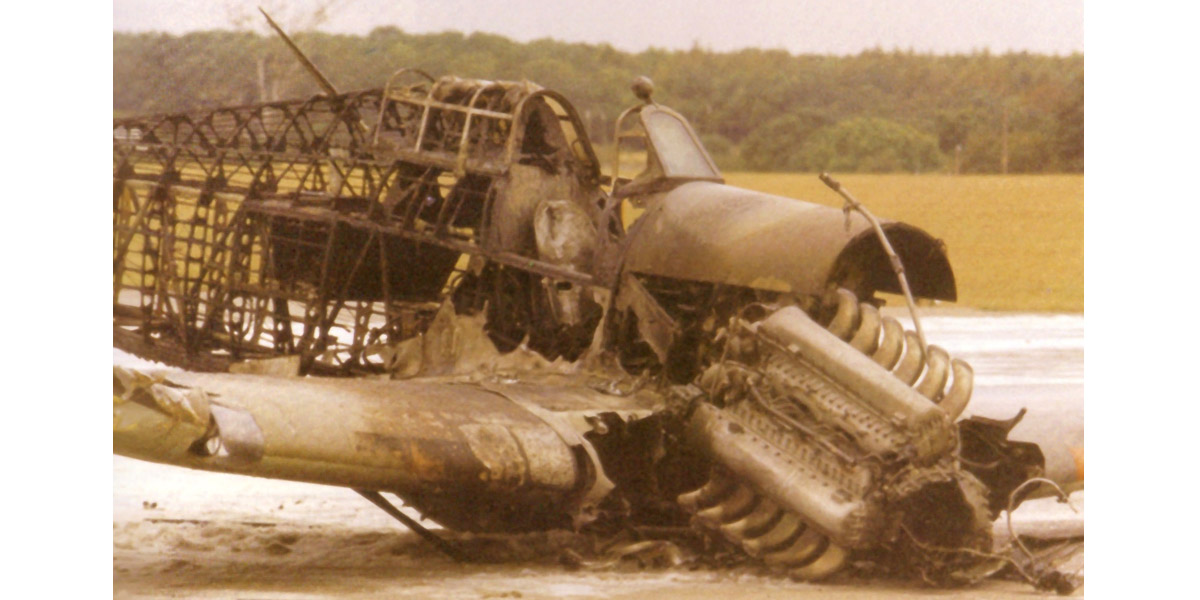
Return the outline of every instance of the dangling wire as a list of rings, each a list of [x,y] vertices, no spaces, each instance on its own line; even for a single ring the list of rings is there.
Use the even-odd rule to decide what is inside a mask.
[[[1017,546],[1023,551],[1032,563],[1036,560],[1034,556],[1015,533],[1012,524],[1012,517],[1013,505],[1019,492],[1033,483],[1043,483],[1048,484],[1054,488],[1058,494],[1061,502],[1065,503],[1071,508],[1073,512],[1078,513],[1078,509],[1070,502],[1069,496],[1061,488],[1058,484],[1053,481],[1046,478],[1036,477],[1025,481],[1010,493],[1006,514],[1007,526],[1010,538],[1015,541]]]

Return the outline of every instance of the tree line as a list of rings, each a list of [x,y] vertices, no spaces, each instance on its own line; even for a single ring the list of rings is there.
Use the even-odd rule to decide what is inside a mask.
[[[636,75],[647,75],[656,83],[655,99],[687,116],[724,170],[996,173],[1083,172],[1083,55],[1053,56],[1024,53],[937,55],[875,49],[851,56],[794,55],[782,50],[750,49],[719,53],[697,47],[684,51],[652,49],[637,53],[622,52],[607,45],[568,43],[545,39],[522,44],[501,36],[478,33],[411,34],[394,27],[381,27],[364,36],[300,32],[293,39],[340,90],[381,87],[398,67],[418,67],[432,74],[503,80],[526,79],[562,92],[578,109],[596,143],[610,143],[614,117],[635,101],[628,86]],[[114,115],[173,111],[304,97],[321,91],[278,39],[243,31],[206,31],[182,35],[114,33]]]

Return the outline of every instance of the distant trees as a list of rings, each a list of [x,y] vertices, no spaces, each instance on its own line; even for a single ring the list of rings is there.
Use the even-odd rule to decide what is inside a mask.
[[[818,129],[800,148],[799,170],[814,171],[905,172],[928,172],[941,167],[942,159],[935,137],[909,126],[877,117],[859,117],[841,121],[834,125]]]
[[[721,167],[761,170],[915,171],[954,170],[956,155],[962,172],[999,172],[1005,162],[1010,172],[1083,171],[1083,56],[1056,57],[1024,53],[939,56],[874,50],[851,56],[794,55],[778,50],[747,50],[720,54],[696,47],[686,51],[648,50],[634,55],[605,45],[571,44],[544,39],[522,44],[497,35],[449,33],[416,35],[386,26],[363,36],[295,32],[294,39],[340,90],[380,87],[401,66],[416,66],[431,73],[508,80],[528,79],[562,92],[575,104],[596,143],[611,143],[613,118],[634,100],[627,87],[635,75],[646,74],[656,81],[656,99],[688,116]],[[276,39],[253,32],[210,31],[177,36],[158,34],[114,34],[114,113],[163,112],[311,95],[320,91]]]
[[[803,171],[812,170],[807,153],[802,151],[811,136],[829,124],[831,120],[828,116],[812,111],[799,111],[778,116],[753,129],[742,142],[741,147],[742,162],[748,169],[766,171]]]
[[[1065,99],[1057,108],[1055,113],[1054,150],[1060,160],[1063,170],[1083,172],[1084,155],[1084,86],[1083,73],[1080,72],[1071,83]]]

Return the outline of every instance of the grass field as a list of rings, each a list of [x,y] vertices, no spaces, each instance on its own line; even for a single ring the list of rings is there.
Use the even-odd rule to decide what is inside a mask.
[[[991,175],[969,176],[933,175],[846,175],[837,177],[848,190],[879,218],[904,221],[920,227],[946,242],[958,285],[959,305],[981,309],[1047,312],[1084,312],[1084,177],[1080,175]],[[821,183],[815,174],[725,173],[728,184],[832,206],[842,206],[841,198]]]

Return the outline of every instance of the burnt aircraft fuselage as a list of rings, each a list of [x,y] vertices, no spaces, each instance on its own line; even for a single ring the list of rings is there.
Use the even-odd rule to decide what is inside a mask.
[[[275,442],[295,429],[259,417],[260,433],[227,441],[244,454],[214,458],[199,441],[177,455],[129,441],[131,455],[193,466],[395,491],[445,524],[464,529],[505,530],[579,523],[581,506],[608,508],[626,518],[692,518],[758,558],[810,580],[837,570],[851,552],[923,542],[974,549],[987,547],[990,500],[1008,491],[988,488],[960,464],[957,419],[970,398],[972,369],[879,313],[876,293],[901,291],[885,248],[867,221],[835,209],[727,186],[685,118],[649,98],[618,117],[612,174],[605,176],[576,111],[563,96],[532,84],[431,77],[417,70],[401,70],[382,89],[202,112],[122,119],[114,122],[114,346],[196,371],[236,371],[281,364],[293,374],[435,377],[463,371],[453,316],[477,319],[496,351],[576,361],[621,377],[638,375],[652,397],[627,406],[589,391],[556,408],[554,397],[571,397],[570,386],[509,394],[491,389],[463,391],[456,403],[513,402],[517,408],[416,417],[402,404],[352,398],[357,428],[337,422],[359,440],[332,459],[322,443]],[[955,280],[941,242],[909,224],[883,223],[916,297],[955,300]],[[217,440],[224,418],[231,436],[254,414],[254,403],[213,409],[204,395],[192,435]],[[119,396],[152,407],[174,406],[169,388],[123,376]],[[229,378],[180,384],[257,396]],[[434,406],[446,383],[428,379],[409,390]],[[330,384],[296,382],[294,388],[332,390]],[[1033,472],[1036,456],[1012,469]],[[981,446],[1004,449],[1003,435]],[[369,403],[379,420],[363,419]],[[634,162],[637,175],[620,176]]]

